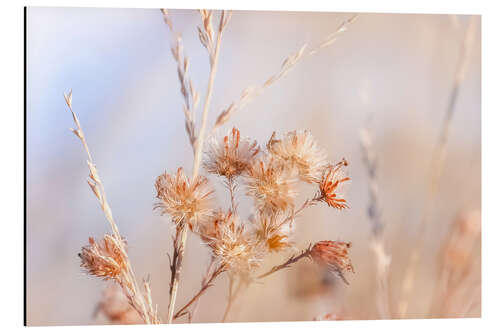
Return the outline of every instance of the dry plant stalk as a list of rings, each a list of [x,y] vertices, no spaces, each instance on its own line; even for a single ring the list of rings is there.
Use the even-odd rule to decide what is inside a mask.
[[[194,87],[193,83],[188,74],[189,64],[189,58],[185,55],[181,35],[173,30],[173,24],[166,9],[161,9],[164,20],[173,36],[171,49],[172,55],[177,65],[177,72],[180,85],[180,90],[184,100],[183,110],[185,117],[185,128],[194,154],[196,138],[195,129],[195,111],[199,103],[199,95]]]
[[[398,307],[399,317],[403,319],[406,315],[409,303],[414,286],[415,274],[420,261],[421,251],[423,244],[424,234],[428,224],[436,202],[435,198],[437,194],[438,184],[442,173],[446,152],[446,147],[452,120],[455,112],[455,107],[457,99],[462,83],[464,79],[471,51],[477,25],[473,17],[470,17],[468,22],[459,52],[458,60],[452,87],[444,119],[437,143],[432,155],[429,179],[427,186],[427,193],[422,218],[417,231],[417,243],[410,253],[409,262],[404,274],[401,293],[402,293]]]
[[[377,156],[373,146],[372,138],[370,132],[366,129],[362,129],[360,133],[360,139],[363,157],[363,161],[367,170],[369,179],[369,195],[370,201],[367,213],[369,219],[372,224],[371,233],[372,234],[371,247],[375,257],[377,290],[376,290],[377,311],[379,319],[390,319],[392,315],[390,300],[389,283],[389,270],[391,262],[391,258],[386,251],[383,233],[384,225],[381,216],[380,209],[378,203],[378,185],[376,180],[377,174]]]
[[[230,18],[231,14],[226,11],[221,12],[219,24],[216,38],[214,40],[214,32],[212,26],[212,10],[199,10],[202,20],[202,27],[198,28],[200,40],[207,50],[209,57],[210,71],[203,109],[201,127],[197,136],[194,133],[194,111],[189,108],[189,100],[185,83],[188,61],[185,57],[182,67],[179,51],[180,47],[180,38],[177,43],[172,52],[178,64],[179,79],[181,83],[181,93],[183,93],[185,100],[184,112],[186,119],[186,128],[192,146],[194,150],[194,158],[192,179],[196,181],[200,167],[209,109],[218,61],[218,59],[223,32]],[[176,237],[174,241],[174,252],[172,258],[171,269],[172,275],[170,289],[170,297],[167,318],[167,323],[171,323],[173,318],[182,264],[188,232],[186,221],[180,221],[177,226]],[[172,23],[168,15],[168,11],[164,9],[162,11],[164,19],[172,32]],[[192,92],[191,95],[196,96],[190,80],[189,85]],[[193,96],[195,105],[197,99]]]
[[[333,44],[339,35],[347,30],[348,26],[357,19],[358,15],[357,13],[345,21],[341,23],[335,31],[327,36],[316,46],[312,48],[308,48],[308,44],[304,44],[297,52],[290,55],[284,60],[278,72],[272,75],[262,84],[257,86],[253,85],[248,87],[243,90],[238,100],[230,105],[218,115],[213,130],[214,131],[227,122],[236,111],[241,109],[265,90],[277,81],[287,75],[288,73],[299,61],[317,53],[321,50]]]
[[[157,313],[153,308],[149,283],[144,280],[145,294],[141,292],[129,259],[124,238],[120,235],[118,227],[113,218],[111,209],[107,201],[104,186],[99,175],[95,164],[90,153],[84,134],[77,116],[72,107],[72,91],[64,95],[66,103],[73,117],[77,129],[71,129],[73,133],[77,136],[82,143],[88,159],[87,163],[90,171],[88,183],[94,194],[98,200],[101,208],[112,230],[112,235],[105,235],[102,242],[96,242],[93,238],[89,238],[89,245],[82,248],[82,253],[78,254],[82,260],[81,266],[87,270],[89,274],[107,279],[111,279],[118,283],[127,297],[132,307],[138,312],[146,324],[159,324],[160,322]]]
[[[474,296],[480,295],[480,281],[473,280],[473,275],[477,258],[475,252],[478,248],[480,242],[481,228],[481,216],[479,211],[473,211],[458,216],[452,224],[448,235],[448,239],[445,241],[440,253],[439,261],[441,269],[437,286],[434,293],[430,314],[433,317],[462,317],[468,313],[474,306],[480,304],[480,299]],[[472,290],[472,293],[463,293],[468,290]]]

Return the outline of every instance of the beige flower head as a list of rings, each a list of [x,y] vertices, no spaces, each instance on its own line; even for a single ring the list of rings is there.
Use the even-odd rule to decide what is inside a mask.
[[[81,260],[81,265],[89,274],[106,279],[118,278],[122,271],[127,270],[126,261],[126,255],[122,250],[116,239],[112,236],[106,234],[102,242],[100,243],[96,242],[91,236],[89,239],[89,245],[83,247],[81,253],[78,254]]]
[[[290,237],[291,229],[289,223],[283,224],[285,217],[281,214],[261,212],[259,214],[251,219],[255,229],[255,236],[258,241],[263,243],[269,252],[278,252],[290,247],[291,247]]]
[[[248,138],[241,138],[239,129],[233,128],[228,134],[221,139],[213,136],[208,143],[208,148],[205,154],[205,159],[203,163],[206,170],[210,173],[223,176],[229,179],[241,175],[248,167],[254,157],[260,152],[256,141],[252,141]]]
[[[275,212],[280,211],[284,211],[293,207],[295,198],[297,193],[294,187],[296,178],[291,169],[279,161],[271,157],[266,158],[254,161],[249,168],[247,172],[247,178],[246,182],[248,195],[253,197],[258,210]]]
[[[187,222],[191,229],[198,223],[211,215],[210,195],[214,192],[208,188],[208,181],[204,176],[199,176],[194,180],[190,180],[185,174],[182,168],[178,168],[176,175],[172,175],[165,173],[158,177],[155,184],[157,192],[157,197],[160,201],[155,207],[162,209],[162,214],[166,214],[170,215],[175,224],[179,225]]]
[[[341,184],[351,179],[346,176],[342,168],[348,165],[347,161],[344,159],[335,165],[329,165],[324,171],[323,176],[319,184],[321,195],[321,200],[327,203],[329,206],[340,210],[348,207],[345,199],[339,197]]]
[[[309,131],[305,130],[301,131],[292,131],[287,133],[280,139],[275,138],[274,132],[267,144],[268,151],[276,158],[278,158],[289,164],[298,171],[300,179],[308,183],[317,182],[320,178],[323,170],[326,165],[326,161],[327,155],[323,149],[321,149]]]
[[[337,273],[342,278],[345,283],[348,283],[344,276],[344,272],[349,272],[354,273],[353,267],[349,255],[348,251],[351,246],[350,241],[349,243],[338,241],[333,241],[325,240],[317,243],[311,248],[310,254],[311,258],[318,264],[326,267],[331,271]]]
[[[231,272],[244,274],[249,273],[252,268],[256,268],[260,263],[263,254],[260,249],[251,238],[245,228],[237,216],[230,211],[227,214],[220,211],[214,215],[213,218],[201,228],[200,233],[202,238],[212,250],[214,257],[218,258],[222,264],[226,266]]]

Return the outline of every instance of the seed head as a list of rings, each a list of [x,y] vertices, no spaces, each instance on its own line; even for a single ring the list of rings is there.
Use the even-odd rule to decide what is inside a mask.
[[[268,251],[273,252],[278,252],[293,245],[289,241],[291,229],[289,225],[290,224],[280,225],[284,218],[281,214],[261,212],[251,220],[255,228],[255,235],[256,239],[264,244]]]
[[[351,179],[345,175],[341,168],[348,165],[347,161],[343,160],[335,165],[330,165],[324,170],[322,179],[319,184],[321,195],[321,199],[325,202],[331,207],[336,208],[340,210],[348,207],[346,203],[346,200],[338,196],[339,195],[340,185],[345,182]]]
[[[212,250],[213,255],[219,259],[230,271],[240,273],[249,273],[251,269],[257,267],[260,263],[263,253],[259,246],[252,239],[237,216],[230,211],[225,213],[218,211],[209,222],[204,224],[200,229],[200,233],[202,238]]]
[[[102,242],[98,244],[91,236],[89,239],[89,245],[83,247],[81,253],[78,254],[81,259],[81,265],[89,274],[106,279],[118,278],[121,272],[127,269],[126,262],[126,255],[122,250],[116,239],[112,236],[106,234]]]
[[[322,171],[326,165],[326,153],[319,146],[309,131],[305,130],[301,131],[292,131],[287,133],[280,139],[275,139],[275,134],[274,132],[267,144],[268,151],[276,158],[280,159],[289,164],[298,171],[300,179],[308,183],[317,182],[321,177]]]
[[[247,172],[247,194],[253,197],[256,205],[259,210],[273,212],[284,211],[293,206],[297,193],[294,188],[296,178],[288,167],[279,161],[271,157],[268,157],[264,159],[260,159],[251,164]]]
[[[210,195],[214,192],[208,188],[208,181],[204,176],[199,176],[194,180],[190,180],[184,173],[182,168],[179,168],[174,176],[164,173],[158,177],[155,184],[157,192],[157,197],[160,201],[155,208],[160,208],[163,214],[167,214],[171,216],[172,220],[178,225],[182,223],[188,223],[191,228],[211,215]]]
[[[208,149],[205,154],[204,166],[209,173],[220,175],[229,179],[241,175],[248,167],[254,157],[258,154],[259,150],[256,140],[252,142],[249,138],[241,138],[239,129],[233,128],[228,134],[221,139],[214,136],[211,139],[208,143]]]
[[[345,271],[354,273],[353,267],[350,259],[348,255],[348,251],[351,246],[351,242],[331,241],[325,240],[327,241],[320,241],[313,246],[310,252],[311,258],[318,264],[326,267],[331,271],[336,273],[347,283],[343,274]]]

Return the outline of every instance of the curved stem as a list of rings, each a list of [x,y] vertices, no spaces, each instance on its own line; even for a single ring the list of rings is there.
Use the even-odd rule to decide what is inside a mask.
[[[300,254],[294,257],[292,257],[282,264],[280,265],[274,266],[272,269],[265,273],[260,275],[257,277],[258,279],[266,277],[278,271],[283,269],[288,268],[293,264],[304,258],[309,257],[310,257],[311,253],[311,246],[310,246]]]
[[[234,301],[242,286],[242,281],[238,279],[238,285],[235,291],[233,293],[234,282],[234,278],[232,277],[230,278],[229,291],[229,295],[228,300],[224,314],[222,321],[222,322],[226,322],[228,316],[234,302]]]
[[[179,310],[173,317],[173,319],[176,319],[188,313],[186,310],[191,306],[204,294],[207,289],[213,285],[212,283],[216,277],[225,271],[225,266],[221,265],[214,271],[202,286],[198,292],[192,297],[190,301]]]

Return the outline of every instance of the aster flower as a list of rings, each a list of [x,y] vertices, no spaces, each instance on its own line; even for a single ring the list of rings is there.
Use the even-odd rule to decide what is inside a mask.
[[[285,218],[280,214],[260,212],[256,217],[251,218],[251,222],[253,223],[255,230],[255,235],[256,239],[264,244],[268,251],[273,252],[278,252],[291,246],[290,238],[291,230],[291,225],[289,224],[282,225],[281,223]]]
[[[254,161],[247,171],[247,178],[246,182],[248,195],[254,197],[255,203],[259,210],[275,212],[278,211],[284,211],[294,206],[293,200],[297,194],[294,188],[294,184],[296,178],[288,167],[279,161],[271,157]]]
[[[258,154],[259,150],[256,140],[252,142],[249,138],[241,138],[239,129],[233,128],[228,134],[221,139],[213,136],[208,143],[208,148],[205,154],[205,159],[203,163],[206,170],[210,173],[223,176],[229,179],[241,175],[248,167],[254,157]]]
[[[81,266],[91,275],[103,278],[106,280],[109,279],[118,278],[122,271],[127,270],[126,261],[126,254],[121,249],[116,239],[112,236],[106,234],[102,242],[100,243],[96,242],[91,236],[89,239],[89,245],[83,247],[81,253],[78,254],[81,260]]]
[[[339,209],[348,208],[346,200],[340,197],[339,196],[340,185],[344,182],[350,180],[350,178],[345,176],[344,172],[341,168],[348,165],[347,161],[343,160],[335,165],[330,165],[324,170],[322,178],[319,184],[321,196],[321,200],[327,203],[331,207]]]
[[[220,211],[215,214],[211,220],[200,226],[200,236],[212,250],[213,255],[220,260],[222,265],[226,266],[229,271],[240,273],[247,273],[253,268],[258,266],[263,255],[261,248],[256,245],[237,216],[230,211],[227,214]]]
[[[173,221],[178,225],[182,223],[188,223],[191,229],[198,223],[210,216],[211,212],[210,205],[210,196],[213,192],[208,188],[208,181],[204,176],[199,176],[194,180],[190,180],[184,173],[182,168],[179,168],[174,176],[164,173],[158,177],[155,184],[157,192],[157,198],[161,200],[155,207],[162,209],[162,214],[166,214],[170,215]]]
[[[310,257],[318,264],[326,267],[340,276],[345,283],[349,284],[343,275],[345,271],[354,273],[353,267],[350,259],[348,255],[348,251],[351,246],[351,242],[332,241],[324,240],[326,241],[321,241],[315,244],[310,251]]]
[[[274,157],[282,160],[298,170],[300,179],[309,183],[316,182],[321,176],[322,171],[326,165],[326,153],[319,146],[309,131],[305,130],[301,131],[292,131],[287,133],[280,139],[275,139],[275,132],[267,143],[267,149]]]

